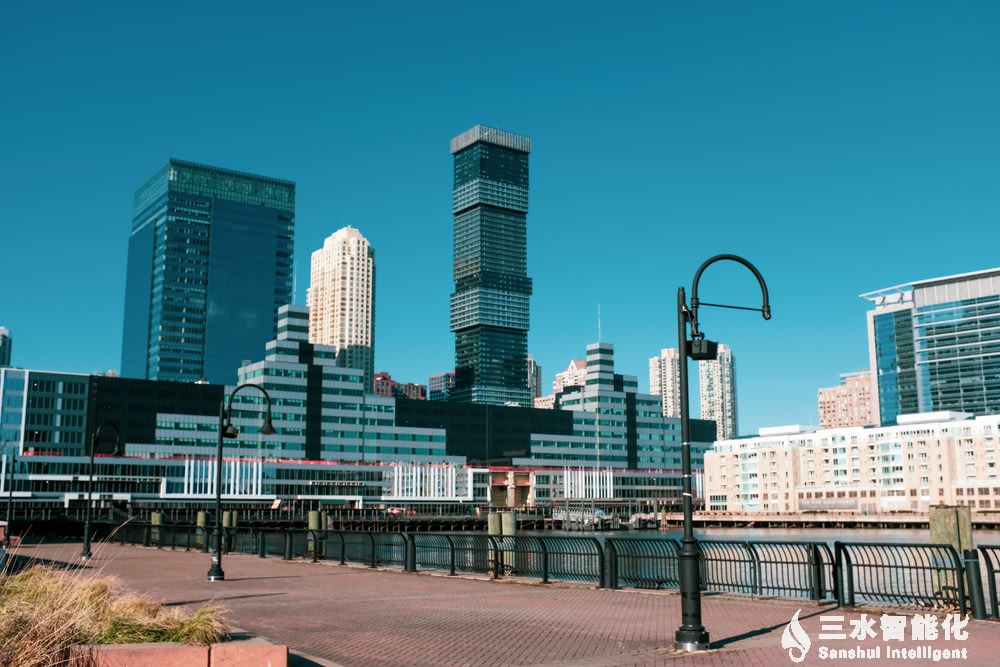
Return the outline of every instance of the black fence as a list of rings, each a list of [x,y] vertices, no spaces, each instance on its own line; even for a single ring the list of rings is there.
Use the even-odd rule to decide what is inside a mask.
[[[832,547],[824,542],[794,541],[789,542],[700,540],[703,591],[763,597],[796,598],[849,606],[867,605],[956,610],[1000,619],[1000,545],[987,545],[961,555],[950,545],[837,542]],[[679,587],[678,563],[681,543],[665,537],[593,537],[556,535],[528,536],[494,536],[465,533],[315,531],[273,528],[223,529],[223,549],[227,552],[288,559],[302,558],[417,571],[474,574],[495,578],[517,577],[548,582],[581,582],[609,588],[675,589]],[[210,551],[212,544],[211,528],[126,523],[117,529],[109,540],[165,549]]]

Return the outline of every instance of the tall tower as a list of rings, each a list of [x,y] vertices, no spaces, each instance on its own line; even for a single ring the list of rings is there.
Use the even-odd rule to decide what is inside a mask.
[[[275,337],[277,309],[292,298],[295,186],[293,182],[171,159],[135,193],[128,255],[121,374],[126,377],[194,382],[203,379],[219,384],[232,383],[243,360],[257,357],[262,346]]]
[[[7,328],[5,327],[0,327],[0,368],[12,366],[12,350],[13,340]]]
[[[700,419],[716,421],[717,426],[717,439],[722,440],[738,436],[738,424],[736,396],[735,361],[729,346],[720,343],[718,347],[717,360],[699,361],[700,406]]]
[[[680,418],[680,360],[677,348],[663,348],[659,356],[650,358],[649,362],[650,394],[661,395],[662,414],[667,417]]]
[[[307,291],[307,303],[309,311],[309,342],[337,347],[337,365],[363,371],[366,390],[371,392],[374,373],[375,272],[374,250],[368,240],[355,228],[348,226],[337,231],[326,239],[322,248],[312,253],[310,285]]]
[[[454,156],[453,212],[454,216],[454,268],[455,290],[451,297],[451,329],[456,335],[456,372],[452,400],[493,404],[532,405],[527,382],[527,336],[529,325],[529,299],[533,286],[527,274],[526,217],[528,206],[528,157],[531,147],[530,138],[481,125],[476,126],[451,140],[451,152]]]

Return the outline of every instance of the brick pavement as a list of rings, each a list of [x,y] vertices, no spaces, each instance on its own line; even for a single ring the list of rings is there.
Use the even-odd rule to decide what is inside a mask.
[[[147,593],[170,605],[193,606],[215,600],[228,607],[232,624],[307,654],[350,667],[485,665],[620,667],[631,665],[736,665],[743,667],[793,664],[780,646],[783,630],[797,609],[802,609],[799,620],[814,644],[802,665],[905,664],[885,657],[885,642],[872,638],[862,644],[866,649],[882,645],[880,661],[820,660],[819,645],[848,649],[858,645],[858,641],[818,641],[820,615],[842,613],[850,620],[860,614],[802,601],[755,600],[732,596],[706,596],[703,604],[704,620],[712,635],[713,651],[682,655],[669,649],[679,618],[679,598],[675,593],[601,590],[579,586],[544,585],[393,571],[235,555],[225,557],[226,582],[205,582],[209,559],[206,554],[101,544],[89,566],[91,571],[118,576],[131,588]],[[968,627],[970,638],[964,642],[939,640],[930,643],[939,648],[968,648],[968,657],[949,664],[1000,665],[1000,623],[973,621]],[[75,564],[79,544],[23,546],[20,555]],[[943,664],[925,660],[907,659],[905,665]],[[912,646],[909,641],[892,646]]]

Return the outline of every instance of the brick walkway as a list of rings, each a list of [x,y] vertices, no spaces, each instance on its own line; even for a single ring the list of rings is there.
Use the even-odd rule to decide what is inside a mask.
[[[860,642],[818,640],[820,615],[844,614],[847,632],[859,613],[796,602],[721,596],[704,597],[704,620],[712,635],[714,651],[679,655],[668,648],[679,621],[679,596],[664,592],[616,591],[554,585],[547,586],[298,562],[233,555],[224,559],[227,582],[209,583],[204,578],[210,562],[208,555],[102,544],[88,567],[120,577],[129,587],[147,593],[172,605],[198,605],[214,599],[228,607],[233,625],[290,646],[294,650],[345,666],[530,665],[574,665],[601,667],[636,665],[737,665],[741,667],[793,664],[780,646],[783,630],[798,608],[803,628],[812,639],[812,648],[802,665],[845,665],[849,664],[910,665],[1000,665],[1000,622],[970,622],[967,642],[938,640],[929,644],[942,649],[967,648],[969,658],[936,663],[928,659],[888,659],[882,637],[860,643],[865,648],[881,647],[881,660],[819,659],[819,645],[849,650]],[[19,555],[75,564],[79,544],[22,547]],[[892,647],[916,646],[908,640]]]

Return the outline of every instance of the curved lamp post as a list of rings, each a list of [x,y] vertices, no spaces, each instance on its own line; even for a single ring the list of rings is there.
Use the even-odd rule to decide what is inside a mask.
[[[678,343],[680,355],[679,367],[683,477],[682,482],[683,530],[682,544],[678,557],[681,601],[682,605],[682,622],[675,634],[675,645],[679,650],[690,651],[709,649],[709,633],[702,624],[700,571],[701,551],[693,534],[689,399],[687,360],[714,360],[717,356],[718,343],[708,340],[699,328],[698,307],[717,307],[760,312],[766,321],[771,317],[768,290],[762,275],[754,265],[744,258],[730,254],[720,254],[707,260],[697,269],[692,286],[691,307],[687,306],[684,287],[678,288],[677,314],[678,318]],[[723,260],[735,261],[751,271],[759,283],[764,304],[759,308],[701,302],[698,297],[698,287],[702,274],[710,265]],[[690,323],[690,341],[686,332]]]
[[[245,388],[253,388],[258,390],[263,394],[266,404],[266,411],[263,424],[258,432],[263,435],[272,435],[276,433],[272,423],[271,406],[271,400],[267,391],[257,384],[244,383],[233,390],[228,398],[228,406],[225,398],[220,404],[218,443],[215,482],[215,517],[213,533],[213,546],[212,563],[207,575],[209,581],[223,581],[225,577],[222,567],[222,490],[223,438],[237,438],[238,432],[231,420],[233,399],[238,392]]]
[[[85,510],[85,521],[83,535],[83,544],[80,557],[83,561],[91,558],[91,506],[93,497],[95,456],[101,433],[106,428],[110,428],[114,431],[115,447],[112,456],[120,456],[120,433],[118,428],[113,422],[104,422],[92,433],[87,494],[87,502]]]

